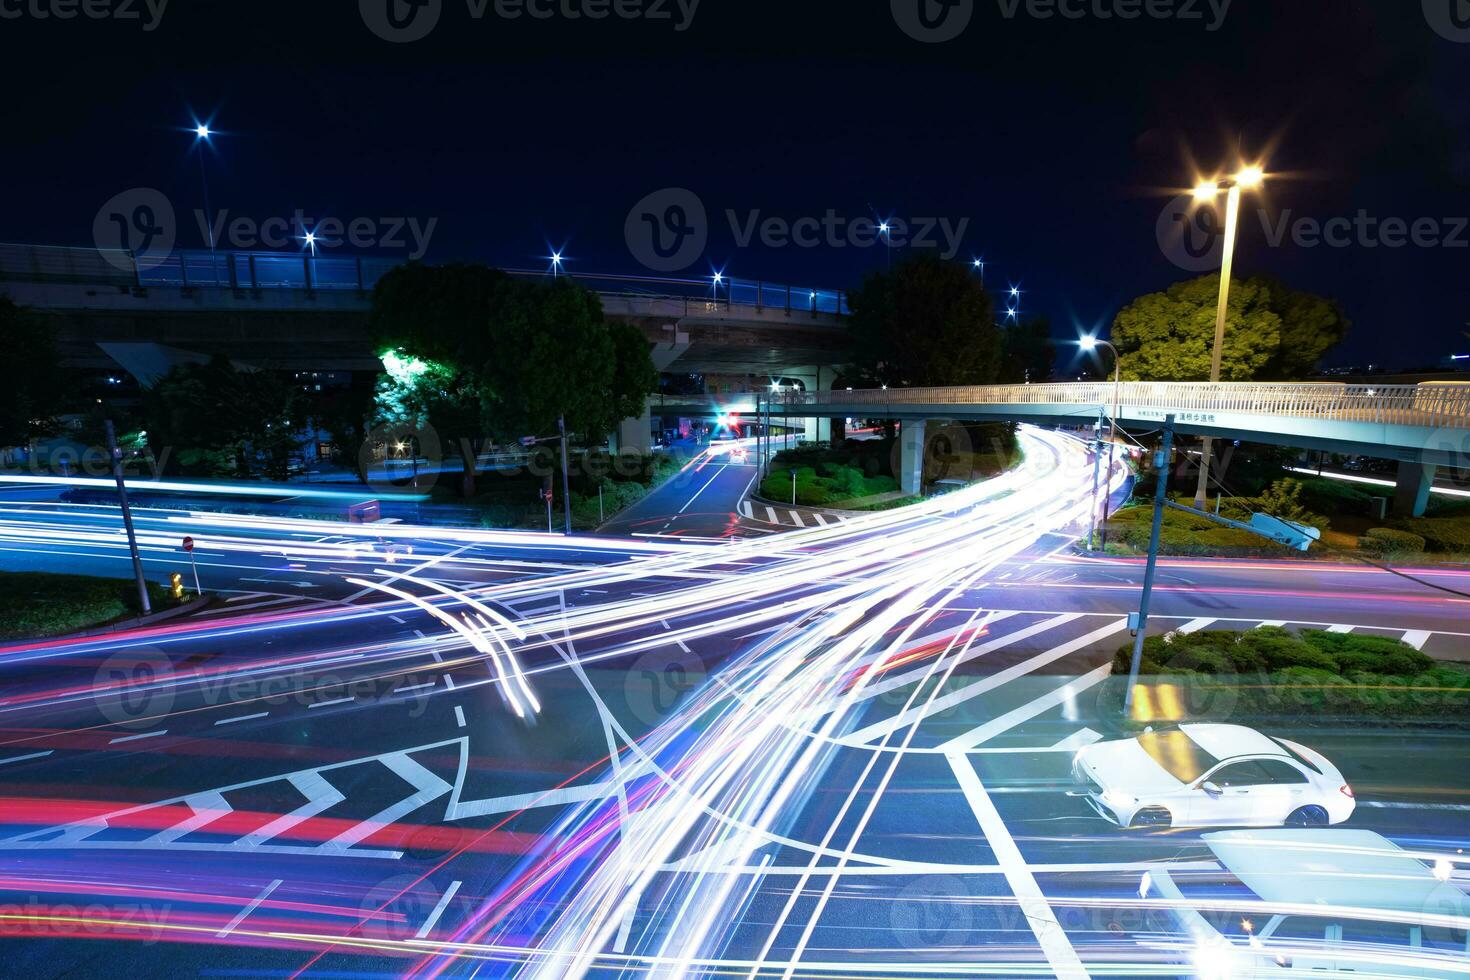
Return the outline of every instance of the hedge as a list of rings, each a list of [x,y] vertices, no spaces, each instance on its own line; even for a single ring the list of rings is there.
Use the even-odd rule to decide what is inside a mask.
[[[1409,532],[1391,528],[1372,528],[1359,539],[1359,548],[1365,551],[1381,555],[1400,553],[1421,553],[1426,550],[1426,541],[1424,537]]]
[[[1280,628],[1262,628],[1247,632],[1217,631],[1149,637],[1145,643],[1141,672],[1152,685],[1173,685],[1186,717],[1177,720],[1222,720],[1233,715],[1344,718],[1363,721],[1419,719],[1464,724],[1470,716],[1470,673],[1458,665],[1442,664],[1396,639],[1308,630],[1297,635]],[[1131,645],[1120,649],[1114,661],[1114,677],[1126,677],[1131,659]],[[1111,697],[1121,701],[1120,686],[1111,686]]]
[[[1411,533],[1423,538],[1428,550],[1436,552],[1459,553],[1470,552],[1470,517],[1428,517],[1395,521],[1392,525],[1394,529]]]

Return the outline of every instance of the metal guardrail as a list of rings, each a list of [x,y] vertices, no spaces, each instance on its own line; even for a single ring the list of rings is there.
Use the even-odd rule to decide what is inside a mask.
[[[398,259],[282,252],[182,250],[140,263],[129,251],[0,243],[0,281],[115,284],[121,287],[200,287],[257,290],[281,289],[370,291],[387,272],[404,263]],[[564,273],[576,282],[601,293],[633,298],[690,300],[723,307],[738,306],[811,314],[848,315],[849,311],[845,292],[724,277],[720,280]],[[547,270],[506,270],[509,274],[526,278],[547,278]]]
[[[1325,383],[1243,383],[1131,382],[1122,384],[1116,395],[1125,410],[1152,410],[1163,412],[1223,413],[1465,429],[1470,428],[1470,383],[1444,382],[1382,387]],[[876,416],[890,406],[1005,405],[1112,406],[1116,394],[1112,383],[1066,383],[1022,385],[811,392],[788,392],[775,396],[776,405],[854,408],[871,408]]]

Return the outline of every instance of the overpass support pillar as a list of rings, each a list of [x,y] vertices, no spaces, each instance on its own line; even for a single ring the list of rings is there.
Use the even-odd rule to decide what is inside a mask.
[[[830,392],[837,377],[836,369],[818,366],[814,369],[794,370],[783,372],[785,377],[800,380],[807,392]],[[833,437],[833,418],[807,418],[805,422],[804,439],[809,442],[831,442]]]
[[[633,452],[648,456],[652,450],[652,418],[651,409],[645,411],[641,417],[626,419],[619,424],[615,439],[615,452]]]
[[[913,496],[922,494],[923,488],[924,457],[926,442],[926,422],[906,420],[901,423],[899,436],[900,452],[899,478],[900,490],[907,495]]]
[[[1437,468],[1434,464],[1411,461],[1399,462],[1393,506],[1394,514],[1399,517],[1423,517],[1426,511]]]

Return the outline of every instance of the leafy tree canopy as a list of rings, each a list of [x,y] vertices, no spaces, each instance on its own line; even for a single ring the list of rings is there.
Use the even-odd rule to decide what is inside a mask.
[[[1292,290],[1273,280],[1260,277],[1232,281],[1222,356],[1222,381],[1288,380],[1306,375],[1322,356],[1342,339],[1350,325],[1340,309],[1332,300]],[[1217,273],[1171,286],[1168,290],[1139,297],[1118,314],[1111,335],[1123,356],[1123,375],[1130,380],[1209,380],[1220,279]]]
[[[143,413],[153,454],[166,468],[203,475],[285,479],[301,421],[298,389],[282,376],[271,372],[237,369],[229,360],[219,356],[207,363],[179,365],[144,392]]]
[[[1002,333],[995,323],[992,299],[969,268],[928,254],[903,260],[889,272],[871,273],[849,298],[852,314],[848,322],[854,349],[854,373],[868,381],[897,386],[933,386],[983,384],[995,381],[1001,366]]]
[[[546,435],[555,431],[558,416],[565,414],[568,430],[591,436],[609,431],[622,419],[642,414],[647,396],[657,389],[657,377],[646,340],[635,326],[605,320],[598,296],[565,278],[543,283],[520,280],[484,266],[466,265],[439,267],[412,265],[396,269],[378,283],[371,322],[376,344],[401,360],[420,365],[414,376],[389,371],[398,393],[388,392],[389,409],[395,397],[407,408],[424,410],[443,436],[466,438],[488,436],[505,443],[526,435]]]
[[[8,372],[4,384],[0,386],[0,445],[25,445],[33,438],[54,432],[58,426],[57,417],[66,410],[66,394],[74,388],[62,367],[52,328],[48,322],[28,309],[18,306],[7,296],[0,294],[0,334],[5,340],[7,361],[20,368]]]

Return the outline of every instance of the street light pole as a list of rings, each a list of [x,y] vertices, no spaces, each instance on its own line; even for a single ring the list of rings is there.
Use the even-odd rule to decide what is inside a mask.
[[[1215,333],[1212,351],[1210,382],[1214,385],[1221,381],[1223,348],[1233,267],[1234,252],[1238,235],[1239,215],[1243,189],[1257,187],[1265,180],[1265,174],[1259,166],[1248,166],[1232,177],[1219,181],[1208,181],[1198,186],[1193,193],[1200,202],[1213,201],[1221,189],[1227,192],[1225,231]],[[1213,438],[1206,435],[1202,442],[1202,455],[1195,498],[1195,508],[1201,510],[1206,507],[1213,451]]]
[[[118,492],[123,523],[127,539],[139,597],[141,616],[151,615],[151,604],[126,490],[120,450],[117,443],[114,425],[111,419],[106,419],[104,425],[116,487]]]
[[[1135,635],[1135,639],[1124,703],[1124,719],[1131,718],[1135,690],[1138,680],[1149,615],[1151,595],[1156,574],[1163,517],[1166,502],[1170,461],[1173,445],[1175,415],[1169,414],[1164,423],[1162,447],[1156,460],[1157,483],[1149,552]]]

